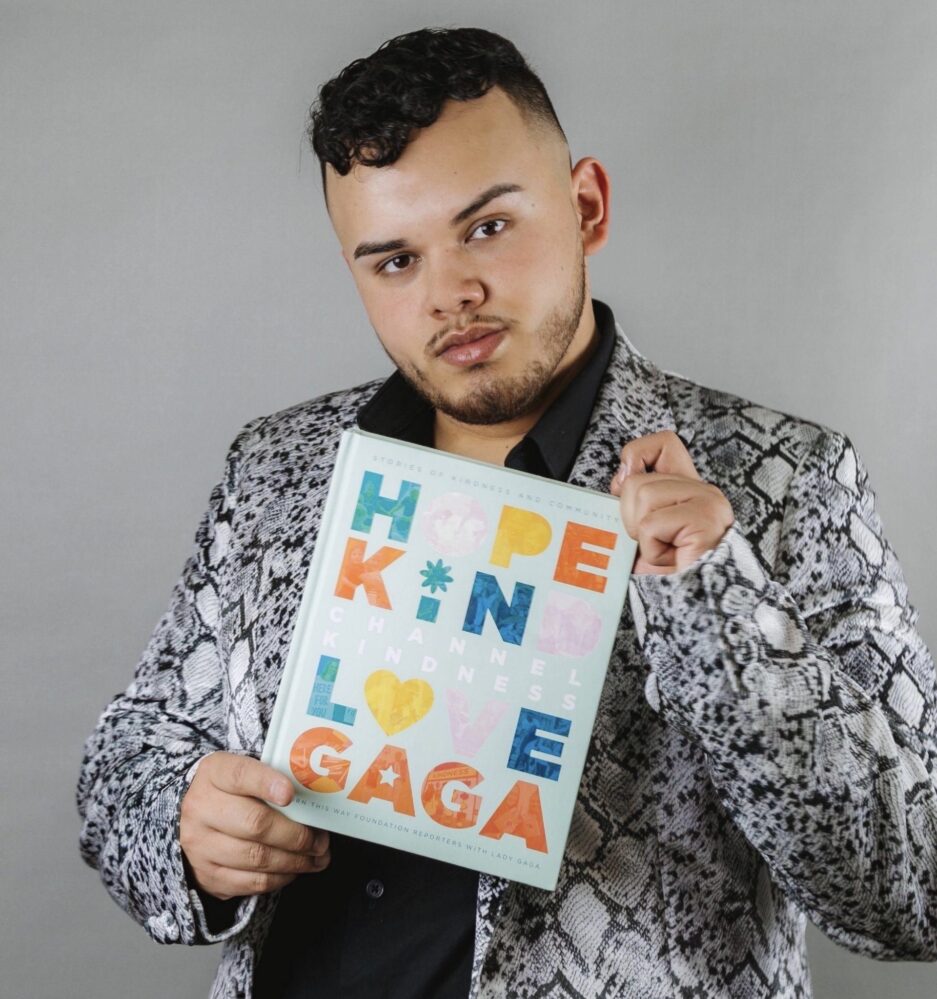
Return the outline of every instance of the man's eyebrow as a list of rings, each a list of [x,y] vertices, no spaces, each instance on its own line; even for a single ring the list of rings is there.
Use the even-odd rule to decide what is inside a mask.
[[[450,227],[455,227],[464,221],[491,201],[503,195],[522,191],[523,187],[514,183],[500,183],[491,186],[480,194],[468,205],[457,213],[449,222]],[[400,238],[382,242],[361,242],[355,249],[353,256],[355,260],[365,256],[385,253],[405,248],[407,244],[406,240]]]
[[[492,200],[505,194],[523,191],[520,185],[512,183],[500,183],[491,186],[483,192],[450,220],[450,227],[457,226]]]

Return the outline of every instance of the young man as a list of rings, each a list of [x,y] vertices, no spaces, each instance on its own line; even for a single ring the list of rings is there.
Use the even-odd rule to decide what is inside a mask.
[[[509,41],[479,29],[404,34],[323,86],[310,124],[330,218],[375,332],[396,369],[389,379],[335,392],[249,423],[233,443],[188,563],[128,690],[109,705],[87,744],[79,787],[82,851],[118,902],[159,942],[225,943],[213,995],[270,997],[809,996],[804,913],[847,947],[881,959],[937,959],[937,812],[934,672],[894,553],[884,538],[865,471],[849,440],[836,432],[662,372],[633,349],[606,304],[592,297],[586,260],[608,239],[610,183],[604,167],[590,156],[574,164],[544,87]],[[290,800],[291,784],[259,760],[341,431],[357,421],[363,428],[614,493],[639,552],[598,715],[558,887],[551,893],[298,825],[266,804]]]

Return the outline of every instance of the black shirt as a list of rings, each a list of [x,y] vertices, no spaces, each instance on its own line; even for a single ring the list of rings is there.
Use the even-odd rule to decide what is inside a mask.
[[[324,872],[301,875],[284,888],[254,976],[255,999],[425,999],[464,999],[468,995],[473,953],[478,874],[465,868],[333,833],[331,837],[331,863]],[[522,440],[505,457],[505,466],[567,481],[611,356],[615,338],[614,319],[608,305],[592,299],[599,338],[583,367]],[[359,412],[358,425],[363,429],[415,443],[433,445],[434,411],[395,370]]]

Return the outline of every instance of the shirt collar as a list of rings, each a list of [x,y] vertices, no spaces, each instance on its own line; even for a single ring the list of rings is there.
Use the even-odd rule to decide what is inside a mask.
[[[505,465],[524,466],[523,454],[530,456],[534,447],[547,476],[565,481],[573,464],[613,351],[616,336],[614,315],[608,305],[592,298],[598,338],[585,364],[524,437],[506,456]],[[432,445],[434,410],[405,380],[399,370],[395,370],[358,412],[357,421],[361,429],[424,445]]]

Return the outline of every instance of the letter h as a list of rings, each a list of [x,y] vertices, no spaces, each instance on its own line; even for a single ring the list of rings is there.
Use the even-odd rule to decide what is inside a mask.
[[[383,475],[370,471],[365,471],[357,500],[352,523],[352,530],[364,533],[370,533],[375,513],[391,517],[392,521],[388,537],[391,540],[406,543],[410,532],[421,485],[407,480],[403,480],[397,498],[381,496],[380,492],[383,481]]]

